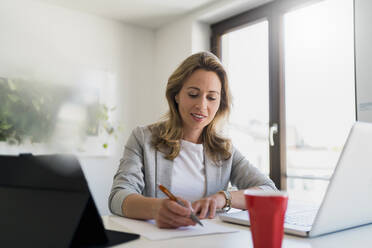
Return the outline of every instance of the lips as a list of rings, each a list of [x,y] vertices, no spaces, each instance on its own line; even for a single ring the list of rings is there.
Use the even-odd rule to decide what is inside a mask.
[[[206,116],[201,114],[191,113],[191,115],[193,118],[195,120],[199,122],[204,121],[202,120],[208,116]]]

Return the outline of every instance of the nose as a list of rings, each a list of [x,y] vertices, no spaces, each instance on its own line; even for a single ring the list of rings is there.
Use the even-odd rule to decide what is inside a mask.
[[[205,110],[207,107],[207,101],[206,97],[201,97],[197,103],[196,108],[200,110]]]

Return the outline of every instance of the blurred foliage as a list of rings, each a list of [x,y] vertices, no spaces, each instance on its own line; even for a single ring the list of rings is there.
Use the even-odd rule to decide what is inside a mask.
[[[67,92],[55,87],[48,87],[39,83],[27,82],[21,79],[10,79],[0,77],[0,141],[6,141],[11,144],[17,144],[21,143],[26,139],[28,139],[32,142],[40,142],[47,141],[54,129],[56,118],[56,114],[64,94]]]
[[[106,132],[106,133],[110,135],[114,133],[115,130],[112,124],[109,119],[110,114],[116,109],[116,107],[110,108],[104,104],[100,104],[96,103],[96,104],[89,105],[87,108],[88,118],[87,131],[87,135],[94,136],[98,135],[99,131],[99,128],[102,127]]]
[[[0,141],[5,141],[11,144],[20,144],[29,139],[32,143],[47,142],[52,135],[56,125],[59,110],[63,103],[69,100],[73,95],[73,89],[65,86],[48,85],[44,84],[36,83],[20,79],[11,79],[0,77]],[[121,127],[115,128],[109,120],[109,116],[116,108],[109,108],[103,104],[97,102],[86,107],[87,113],[87,124],[86,135],[91,136],[98,136],[102,129],[109,135],[115,135],[115,131],[120,131]],[[101,146],[106,149],[109,145],[106,143]]]
[[[88,116],[87,135],[94,136],[98,135],[99,131],[99,128],[102,128],[109,136],[114,135],[115,139],[117,139],[117,132],[121,132],[122,130],[121,126],[119,125],[115,127],[114,126],[112,122],[110,120],[110,116],[112,112],[116,110],[116,107],[109,108],[107,105],[103,104],[97,104],[99,103],[88,106],[88,109],[87,107]],[[107,142],[102,145],[103,149],[108,149],[108,144]]]

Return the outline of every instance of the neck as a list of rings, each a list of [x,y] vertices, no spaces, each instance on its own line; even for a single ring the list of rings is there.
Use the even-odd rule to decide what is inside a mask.
[[[198,144],[202,143],[201,136],[203,130],[185,130],[184,128],[183,132],[183,136],[182,138],[187,141]]]

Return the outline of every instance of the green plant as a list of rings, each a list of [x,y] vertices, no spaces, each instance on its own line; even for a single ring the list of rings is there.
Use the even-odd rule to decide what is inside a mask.
[[[22,143],[25,139],[29,139],[32,142],[42,142],[47,140],[53,130],[55,123],[55,117],[56,110],[62,99],[62,95],[60,89],[54,89],[45,85],[29,82],[19,79],[14,79],[0,78],[0,141],[6,141],[13,144],[16,143]]]
[[[110,120],[109,116],[113,113],[112,112],[116,110],[116,107],[109,108],[107,105],[103,104],[95,104],[88,107],[88,123],[87,134],[90,135],[96,135],[98,132],[100,127],[110,136],[114,136],[115,139],[117,139],[117,132],[121,132],[122,130],[121,126],[120,125],[114,126],[114,125]],[[108,142],[106,142],[101,146],[106,149],[108,148]]]
[[[33,142],[47,142],[54,132],[58,119],[58,113],[62,105],[67,102],[72,98],[79,99],[77,92],[70,87],[36,83],[29,80],[15,79],[0,77],[0,141],[5,141],[11,144],[20,144],[27,140]],[[115,108],[109,108],[105,105],[97,102],[93,104],[85,106],[88,118],[87,121],[86,135],[91,136],[98,136],[101,128],[110,136],[116,137],[115,131],[120,131],[120,127],[114,127],[109,118],[111,112],[115,111]],[[108,148],[107,142],[103,144],[103,148]]]

